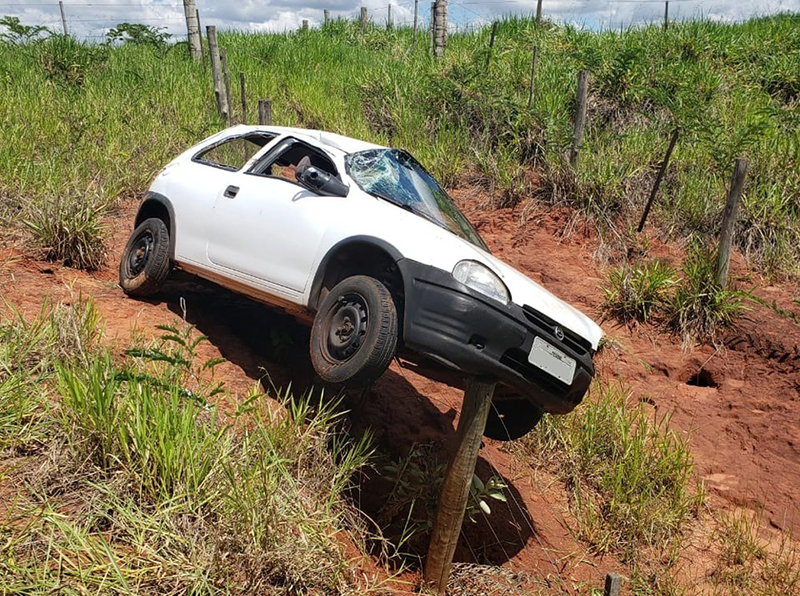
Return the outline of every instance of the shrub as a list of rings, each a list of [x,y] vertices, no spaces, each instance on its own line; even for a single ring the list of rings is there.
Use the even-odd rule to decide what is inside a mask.
[[[43,254],[45,259],[80,269],[94,270],[100,268],[104,263],[106,258],[105,235],[102,224],[102,218],[108,208],[101,202],[69,193],[64,196],[42,197],[35,201],[30,201],[26,207],[23,223],[32,236],[34,244]]]
[[[624,322],[636,321],[647,322],[654,316],[662,312],[668,303],[668,293],[677,281],[674,269],[659,260],[648,263],[640,263],[632,267],[627,265],[611,270],[606,277],[606,284],[603,290],[605,300],[604,309],[606,314],[613,316]]]
[[[726,289],[717,284],[715,266],[716,256],[699,241],[694,241],[691,246],[682,269],[682,279],[676,287],[675,293],[669,305],[670,324],[682,336],[685,343],[709,340],[714,342],[719,327],[731,325],[745,309],[743,302],[745,294],[739,291]]]

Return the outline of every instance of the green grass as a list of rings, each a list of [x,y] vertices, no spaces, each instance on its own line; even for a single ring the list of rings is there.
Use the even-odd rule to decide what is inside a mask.
[[[511,204],[532,196],[549,203],[564,202],[587,213],[602,225],[627,226],[640,212],[673,127],[683,130],[651,221],[664,235],[716,234],[734,158],[745,153],[752,159],[736,242],[755,262],[775,272],[796,272],[800,254],[800,115],[798,111],[800,42],[798,15],[781,15],[731,25],[704,21],[677,23],[666,32],[655,26],[599,33],[549,25],[537,28],[531,19],[507,18],[500,22],[489,73],[484,70],[489,31],[451,35],[445,60],[434,62],[421,42],[412,48],[410,28],[370,28],[362,34],[357,25],[338,20],[323,30],[281,34],[220,33],[220,41],[227,49],[233,80],[241,70],[247,76],[251,123],[257,98],[272,98],[275,123],[321,128],[409,149],[448,185],[457,185],[477,172],[500,204]],[[122,197],[140,196],[158,169],[181,150],[223,126],[215,114],[208,70],[188,59],[183,45],[163,48],[129,44],[109,49],[59,37],[20,45],[0,42],[0,116],[8,142],[0,147],[0,196],[7,221],[29,221],[28,231],[49,257],[83,267],[95,267],[104,255],[96,221]],[[570,138],[576,74],[581,67],[591,70],[589,125],[576,171],[565,164]],[[535,101],[532,110],[526,108],[532,44],[540,47]],[[89,212],[77,222],[64,217],[64,205],[83,205]],[[238,94],[234,84],[235,117],[240,120]]]
[[[652,417],[643,404],[630,405],[631,395],[623,387],[598,384],[594,386],[593,395],[574,413],[568,416],[545,416],[534,431],[520,441],[520,448],[535,462],[551,465],[566,483],[575,520],[575,534],[598,553],[617,553],[626,563],[643,563],[652,552],[668,551],[697,513],[703,498],[702,490],[698,491],[693,478],[693,465],[687,441],[670,429],[668,417]]]
[[[122,362],[97,345],[98,322],[90,303],[77,302],[73,307],[55,306],[30,322],[19,315],[1,323],[0,354],[5,355],[0,375],[0,469],[9,489],[0,512],[0,592],[17,594],[88,593],[142,594],[362,593],[371,587],[368,581],[355,575],[351,562],[352,551],[363,552],[364,524],[346,499],[354,475],[369,461],[369,438],[354,442],[341,432],[337,405],[310,394],[293,399],[284,391],[277,396],[288,409],[273,413],[263,395],[253,393],[228,416],[209,403],[208,396],[227,397],[219,384],[208,381],[214,362],[194,362],[200,337],[190,328],[163,327],[164,336],[152,344],[135,346]],[[30,343],[35,348],[14,359],[16,347]],[[35,360],[40,364],[27,371],[17,368]],[[64,326],[70,320],[86,323]]]

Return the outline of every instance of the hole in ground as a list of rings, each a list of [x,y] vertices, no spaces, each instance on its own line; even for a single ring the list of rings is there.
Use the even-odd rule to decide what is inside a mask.
[[[701,387],[712,387],[714,388],[719,387],[719,383],[712,372],[702,368],[693,375],[688,378],[686,382],[687,385]]]

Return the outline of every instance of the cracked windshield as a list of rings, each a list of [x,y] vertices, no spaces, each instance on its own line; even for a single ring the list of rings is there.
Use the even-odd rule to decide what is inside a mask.
[[[373,149],[350,154],[345,159],[348,173],[364,191],[423,217],[452,232],[484,250],[488,250],[478,233],[432,176],[406,151],[395,149]]]

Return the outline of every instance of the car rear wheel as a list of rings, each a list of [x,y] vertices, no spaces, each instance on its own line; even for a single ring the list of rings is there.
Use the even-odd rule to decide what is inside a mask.
[[[129,239],[123,252],[119,268],[119,284],[127,295],[140,297],[151,296],[160,290],[171,269],[171,264],[169,256],[169,232],[164,222],[158,218],[149,218],[142,222],[134,231]]]
[[[532,430],[542,418],[543,412],[538,406],[525,399],[494,400],[490,409],[484,433],[485,437],[503,441],[508,441],[520,438]]]
[[[310,353],[312,363],[317,374],[324,382],[354,386],[366,384],[378,378],[388,366],[395,353],[398,327],[396,307],[389,291],[381,282],[367,276],[352,276],[337,284],[325,297],[320,305],[311,330]]]

